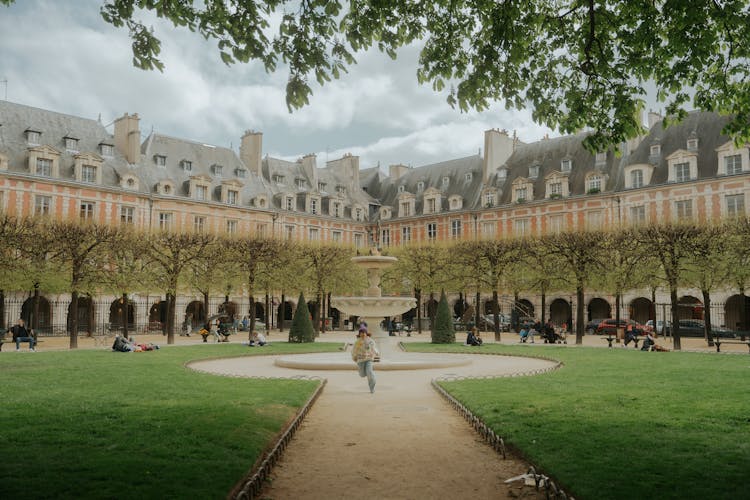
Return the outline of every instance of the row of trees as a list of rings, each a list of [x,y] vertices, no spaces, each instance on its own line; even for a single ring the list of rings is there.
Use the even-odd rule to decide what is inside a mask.
[[[365,288],[365,275],[350,262],[354,248],[324,244],[300,244],[282,240],[249,236],[235,237],[196,233],[151,232],[137,233],[125,228],[38,219],[21,219],[2,214],[0,222],[0,308],[7,290],[31,290],[37,298],[41,290],[71,294],[71,311],[77,311],[78,295],[109,293],[121,295],[123,304],[133,292],[157,291],[166,295],[168,342],[173,342],[175,326],[175,300],[178,293],[202,293],[207,311],[210,294],[229,295],[240,290],[249,295],[251,312],[255,295],[281,294],[306,292],[314,298],[313,323],[318,330],[323,329],[322,313],[332,294],[355,294]],[[650,289],[653,298],[660,287],[670,291],[673,318],[677,318],[678,287],[701,289],[706,313],[706,325],[710,328],[711,292],[726,285],[743,293],[750,274],[750,221],[744,217],[710,225],[687,223],[643,226],[606,231],[577,231],[533,237],[470,241],[447,244],[420,244],[386,249],[400,260],[382,276],[385,292],[414,295],[420,305],[426,293],[432,299],[439,290],[475,292],[477,306],[483,293],[492,293],[496,322],[501,292],[518,298],[522,293],[539,293],[544,316],[548,293],[576,291],[575,323],[577,344],[583,341],[585,290],[607,291],[615,295],[617,316],[623,292],[633,289]],[[77,314],[69,314],[70,348],[77,347]],[[675,348],[680,349],[679,325],[675,322],[673,330]],[[255,316],[250,314],[250,331],[254,328]],[[417,320],[421,319],[421,307],[417,307]],[[477,323],[480,310],[475,309]]]
[[[0,317],[4,317],[5,294],[9,290],[32,290],[35,297],[33,319],[38,318],[39,291],[72,294],[67,323],[71,348],[77,348],[78,322],[78,298],[83,294],[113,293],[121,296],[122,304],[128,304],[130,295],[136,292],[156,292],[165,294],[167,303],[166,330],[169,344],[174,342],[176,294],[200,292],[204,300],[204,310],[208,311],[209,296],[219,294],[227,296],[241,290],[250,296],[250,311],[255,311],[254,296],[264,293],[281,292],[283,301],[285,292],[309,291],[314,298],[314,324],[321,324],[321,312],[327,292],[335,290],[345,293],[364,288],[364,273],[353,270],[349,259],[354,253],[354,248],[326,245],[300,245],[281,240],[247,236],[243,237],[218,236],[204,233],[134,232],[128,228],[0,215],[0,237],[4,243],[0,248]],[[127,314],[123,314],[124,332],[128,335]],[[250,314],[250,331],[254,330],[255,314]]]

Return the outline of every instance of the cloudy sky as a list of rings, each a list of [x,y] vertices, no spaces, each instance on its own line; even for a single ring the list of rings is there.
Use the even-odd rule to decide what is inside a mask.
[[[314,89],[309,106],[289,114],[283,93],[287,76],[283,68],[269,76],[258,63],[224,66],[214,44],[189,31],[179,30],[146,14],[140,17],[151,23],[162,42],[161,60],[166,64],[164,72],[147,72],[132,67],[130,42],[126,29],[117,29],[104,22],[99,15],[100,0],[19,0],[15,5],[0,8],[0,77],[0,98],[22,104],[93,119],[99,116],[106,125],[125,112],[140,114],[143,138],[152,130],[164,134],[237,149],[244,130],[256,130],[264,133],[264,154],[291,160],[308,153],[316,153],[319,166],[348,152],[360,156],[362,168],[399,163],[415,166],[476,154],[483,145],[483,131],[492,127],[516,131],[523,141],[535,141],[551,131],[533,123],[530,111],[507,111],[501,103],[484,113],[462,113],[447,106],[444,96],[416,83],[417,47],[402,49],[396,62],[376,51],[358,55],[358,63],[342,79]]]

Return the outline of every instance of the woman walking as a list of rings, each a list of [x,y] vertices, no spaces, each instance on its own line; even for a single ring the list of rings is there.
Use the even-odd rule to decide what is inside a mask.
[[[360,377],[367,377],[370,390],[373,394],[376,382],[373,370],[373,362],[379,356],[379,352],[375,343],[370,334],[365,326],[361,326],[352,350],[352,359],[357,363]]]

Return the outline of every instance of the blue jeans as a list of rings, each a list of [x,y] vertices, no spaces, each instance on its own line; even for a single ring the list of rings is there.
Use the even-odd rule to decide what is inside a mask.
[[[357,362],[360,377],[367,377],[370,390],[370,392],[374,392],[375,382],[376,384],[373,368],[373,361],[371,360]]]
[[[32,337],[17,337],[16,340],[16,347],[18,351],[20,348],[20,343],[23,342],[28,342],[30,347],[28,348],[33,349],[35,345],[35,339]]]

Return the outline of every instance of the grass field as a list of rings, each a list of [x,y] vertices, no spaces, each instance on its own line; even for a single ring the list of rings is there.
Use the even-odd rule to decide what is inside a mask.
[[[232,486],[248,471],[262,451],[312,393],[318,382],[293,380],[255,380],[201,374],[185,368],[185,362],[209,357],[336,350],[340,345],[331,343],[299,344],[276,343],[257,350],[234,344],[168,348],[146,353],[114,353],[103,350],[85,350],[68,352],[4,353],[0,356],[0,459],[0,499],[75,498],[225,498]]]
[[[750,499],[747,476],[750,469],[750,356],[689,353],[647,353],[634,350],[557,347],[531,348],[524,346],[485,345],[480,352],[548,356],[564,362],[563,368],[547,374],[530,377],[444,382],[443,386],[524,455],[578,499],[669,499]],[[463,348],[457,345],[408,344],[408,351],[441,352],[477,352],[477,348]]]

